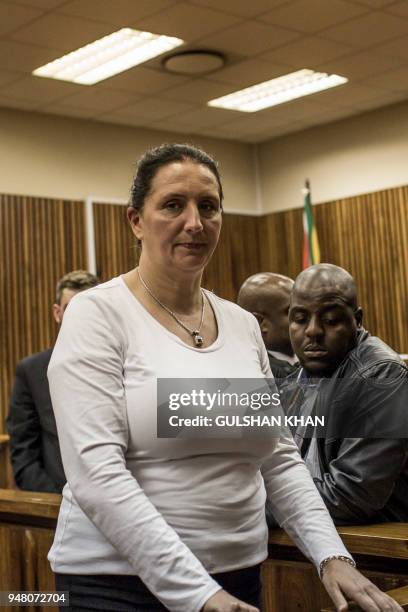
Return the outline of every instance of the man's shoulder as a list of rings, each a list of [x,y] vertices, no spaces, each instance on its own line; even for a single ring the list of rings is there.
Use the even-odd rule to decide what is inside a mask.
[[[25,370],[29,370],[47,367],[51,357],[52,353],[52,348],[50,348],[45,350],[29,355],[23,358],[17,365],[17,369]]]
[[[375,336],[368,335],[349,353],[349,362],[361,373],[370,372],[370,376],[380,375],[383,373],[388,376],[393,372],[408,376],[408,369],[406,365],[399,356],[392,348],[379,338]]]
[[[285,380],[295,372],[298,372],[299,368],[299,364],[291,364],[288,362],[273,355],[268,351],[268,355],[270,366],[275,378],[282,379],[282,384],[284,380]]]

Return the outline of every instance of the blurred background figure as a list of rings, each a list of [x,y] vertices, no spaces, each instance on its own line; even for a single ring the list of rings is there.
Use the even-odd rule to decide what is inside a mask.
[[[10,400],[7,426],[10,437],[10,453],[15,482],[20,489],[35,491],[60,493],[66,481],[62,463],[54,415],[50,397],[47,376],[47,370],[53,348],[45,350],[26,357],[17,364],[15,381]],[[87,271],[77,270],[64,275],[58,282],[56,289],[56,301],[52,308],[53,316],[57,324],[61,324],[66,309],[70,301],[75,294],[98,284],[98,278]]]
[[[263,272],[251,276],[244,282],[239,291],[237,301],[240,306],[254,315],[258,320],[265,345],[267,349],[271,369],[276,379],[284,378],[294,371],[298,363],[291,344],[289,334],[289,323],[288,318],[290,295],[293,287],[294,281],[290,278],[283,275],[270,272]]]

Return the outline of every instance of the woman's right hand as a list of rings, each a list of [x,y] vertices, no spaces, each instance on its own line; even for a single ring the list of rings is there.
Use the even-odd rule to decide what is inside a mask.
[[[259,609],[240,600],[234,597],[224,590],[220,590],[208,599],[202,608],[200,612],[260,612]]]

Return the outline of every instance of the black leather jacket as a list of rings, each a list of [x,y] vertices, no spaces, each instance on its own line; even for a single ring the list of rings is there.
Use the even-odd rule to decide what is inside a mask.
[[[370,336],[363,328],[359,333],[357,346],[349,352],[341,364],[329,379],[321,379],[313,409],[313,415],[325,415],[326,430],[324,436],[317,439],[318,457],[322,479],[315,479],[315,483],[336,524],[350,524],[376,522],[408,522],[408,369],[395,352],[378,338]],[[283,407],[287,415],[299,415],[304,395],[298,369],[281,384],[281,399]],[[304,457],[311,440],[305,436],[299,449]]]

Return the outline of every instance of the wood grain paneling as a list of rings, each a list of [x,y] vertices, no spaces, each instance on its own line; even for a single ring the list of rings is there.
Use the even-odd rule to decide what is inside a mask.
[[[259,271],[259,255],[258,218],[245,215],[224,214],[220,240],[212,259],[204,272],[203,285],[225,299],[235,301],[240,286],[247,277]]]
[[[1,342],[0,433],[4,433],[8,401],[17,361],[23,357],[51,346],[56,334],[56,327],[52,318],[51,307],[55,300],[55,286],[58,279],[69,271],[87,266],[84,204],[80,202],[8,195],[0,195],[0,332]]]
[[[136,246],[136,240],[133,235],[126,219],[126,205],[119,205],[93,202],[93,210],[95,234],[95,244],[97,268],[97,275],[101,281],[106,281],[112,278],[128,271],[137,265],[138,257],[138,250]]]

